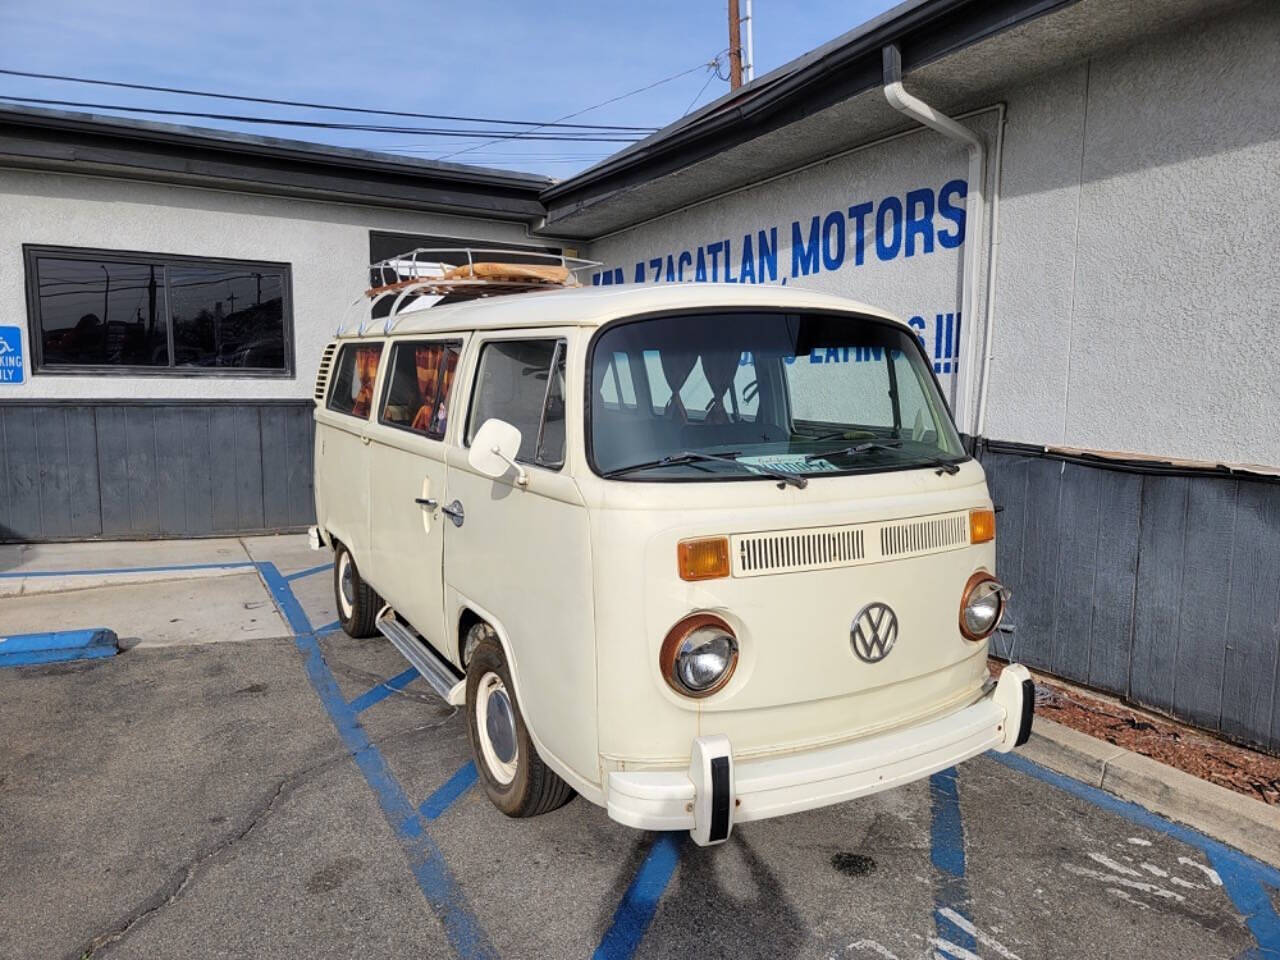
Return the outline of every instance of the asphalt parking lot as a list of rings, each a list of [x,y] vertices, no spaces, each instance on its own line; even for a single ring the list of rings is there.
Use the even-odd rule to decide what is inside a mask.
[[[108,626],[144,642],[112,659],[0,669],[0,958],[370,957],[635,958],[715,957],[913,958],[1280,958],[1280,870],[1022,759],[984,757],[911,786],[834,808],[738,827],[725,847],[700,849],[678,834],[643,834],[618,825],[581,798],[545,817],[516,822],[502,817],[475,786],[462,717],[434,697],[385,640],[355,641],[336,631],[326,555],[310,553],[297,537],[193,545],[208,555],[138,545],[102,551],[82,570],[84,552],[0,555],[0,623],[12,634],[60,616],[62,626]]]

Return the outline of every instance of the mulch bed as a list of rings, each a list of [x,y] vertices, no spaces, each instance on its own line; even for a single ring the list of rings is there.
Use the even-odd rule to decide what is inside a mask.
[[[1280,758],[1232,745],[1211,735],[1149,712],[1127,706],[1114,699],[1036,675],[1036,714],[1099,739],[1169,765],[1192,775],[1270,804],[1280,806]],[[1003,664],[991,660],[992,673],[997,676]]]

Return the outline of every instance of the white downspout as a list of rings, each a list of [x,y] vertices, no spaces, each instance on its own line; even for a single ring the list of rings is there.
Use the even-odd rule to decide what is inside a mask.
[[[1003,102],[998,105],[996,137],[993,162],[990,235],[984,296],[984,351],[981,370],[981,379],[976,414],[975,438],[984,437],[990,369],[993,352],[993,336],[995,321],[996,268],[1000,246],[999,230],[1000,226],[999,210],[1002,176],[1002,163],[1006,108]]]
[[[970,129],[938,111],[906,91],[902,84],[901,53],[897,45],[883,47],[883,63],[884,95],[893,108],[951,139],[964,144],[969,154],[961,306],[961,325],[964,336],[963,358],[957,376],[955,393],[958,419],[961,430],[975,437],[976,421],[969,401],[976,340],[973,330],[974,307],[981,250],[985,178],[985,147],[981,138]]]

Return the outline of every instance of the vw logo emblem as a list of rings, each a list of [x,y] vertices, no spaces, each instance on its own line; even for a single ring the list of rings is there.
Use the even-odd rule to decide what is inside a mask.
[[[898,622],[894,611],[884,603],[872,602],[863,607],[853,619],[850,634],[853,651],[862,660],[868,663],[875,663],[884,659],[892,650],[898,635]]]

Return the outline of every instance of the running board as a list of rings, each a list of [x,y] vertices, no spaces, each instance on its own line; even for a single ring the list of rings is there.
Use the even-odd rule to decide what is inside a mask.
[[[427,646],[408,628],[397,620],[394,613],[388,613],[376,621],[376,627],[423,677],[431,688],[444,700],[455,707],[465,702],[465,680],[459,678],[454,668]]]

